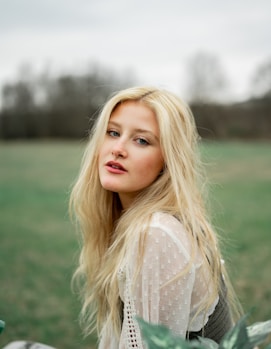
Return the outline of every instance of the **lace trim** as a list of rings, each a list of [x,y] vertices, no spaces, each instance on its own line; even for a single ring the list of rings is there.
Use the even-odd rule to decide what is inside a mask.
[[[197,332],[201,330],[207,323],[209,318],[213,313],[214,312],[219,300],[219,297],[217,297],[215,301],[209,308],[207,311],[207,312],[203,311],[194,319],[193,321],[193,315],[191,317],[190,315],[190,320],[192,320],[192,322],[189,327],[188,330],[190,332]]]
[[[129,278],[126,278],[130,281],[127,284],[125,292],[126,292],[125,312],[127,316],[127,320],[126,335],[125,341],[128,349],[129,348],[134,349],[134,348],[143,349],[142,343],[139,326],[134,318],[136,315],[135,305],[133,299],[130,297],[129,290],[131,287],[131,283]]]

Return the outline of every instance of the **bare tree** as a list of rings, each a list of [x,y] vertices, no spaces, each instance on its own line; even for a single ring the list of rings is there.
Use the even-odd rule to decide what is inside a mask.
[[[79,75],[74,73],[57,76],[52,76],[48,67],[40,74],[34,74],[31,69],[31,66],[24,64],[19,69],[17,81],[4,84],[2,91],[2,110],[0,110],[0,138],[14,138],[63,137],[67,138],[76,137],[85,137],[92,125],[97,115],[98,110],[106,100],[110,94],[131,84],[131,80],[130,76],[124,78],[115,73],[110,70],[98,65],[89,66],[87,71]]]
[[[271,97],[271,57],[267,59],[257,67],[253,75],[252,80],[251,87],[252,95],[258,97]]]
[[[225,90],[227,86],[227,80],[225,76],[225,72],[220,63],[219,59],[215,55],[208,53],[202,52],[198,52],[193,56],[189,59],[187,66],[187,86],[188,100],[192,103],[196,103],[213,102],[221,99],[222,95]]]
[[[2,101],[1,126],[1,135],[6,135],[7,138],[11,138],[15,137],[24,138],[31,137],[35,136],[35,105],[34,100],[33,87],[30,82],[22,79],[12,84],[5,84],[2,89]]]

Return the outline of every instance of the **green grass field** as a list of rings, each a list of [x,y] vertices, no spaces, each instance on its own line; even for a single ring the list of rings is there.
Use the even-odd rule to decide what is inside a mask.
[[[95,338],[83,340],[77,319],[80,304],[71,291],[70,281],[76,262],[78,251],[77,239],[67,213],[67,206],[70,186],[78,171],[84,144],[77,142],[15,142],[13,143],[0,143],[0,271],[1,278],[0,297],[0,319],[6,320],[6,328],[0,336],[0,347],[12,340],[27,339],[44,342],[61,349],[88,348],[95,348]],[[208,163],[207,170],[211,184],[211,200],[215,224],[220,234],[226,242],[224,249],[229,264],[234,285],[246,312],[255,306],[251,320],[256,321],[271,319],[271,292],[270,283],[271,247],[271,143],[206,143],[203,147],[204,160]]]

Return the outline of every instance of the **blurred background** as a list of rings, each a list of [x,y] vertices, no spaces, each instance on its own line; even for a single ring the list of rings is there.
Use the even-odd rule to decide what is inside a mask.
[[[271,318],[270,266],[271,262],[271,60],[271,2],[267,0],[218,2],[214,0],[196,1],[170,0],[166,1],[100,0],[55,1],[49,0],[0,0],[0,257],[0,319],[6,320],[6,328],[0,337],[0,348],[10,340],[25,339],[45,342],[60,348],[96,348],[95,336],[83,340],[77,318],[80,306],[76,295],[71,292],[70,281],[78,256],[77,238],[68,216],[67,210],[70,187],[78,172],[88,132],[102,105],[113,92],[134,85],[153,85],[170,90],[188,102],[194,114],[201,139],[201,149],[211,187],[210,199],[214,224],[225,242],[224,251],[235,287],[246,312],[251,311],[251,321],[263,321]]]

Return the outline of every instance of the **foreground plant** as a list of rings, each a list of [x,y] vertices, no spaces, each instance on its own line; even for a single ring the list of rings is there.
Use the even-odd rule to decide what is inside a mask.
[[[271,332],[271,320],[264,322],[259,322],[247,327],[246,324],[246,315],[227,333],[219,344],[209,339],[201,337],[196,340],[188,341],[180,337],[174,336],[168,328],[164,326],[151,324],[146,322],[141,318],[137,318],[140,328],[142,336],[148,346],[148,349],[252,349],[263,343]],[[271,349],[271,343],[270,343],[263,349]]]
[[[0,334],[2,332],[5,326],[5,322],[1,320],[0,321]]]

